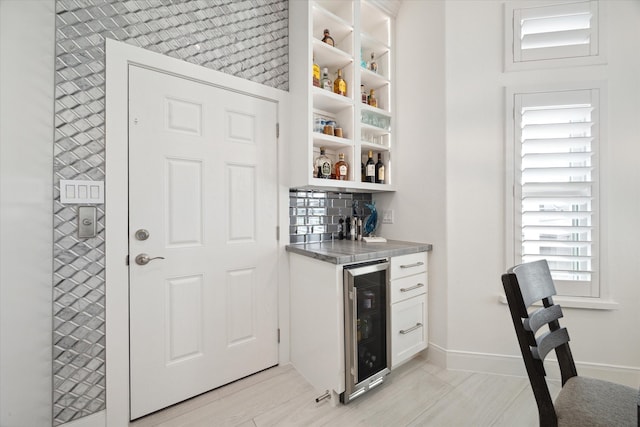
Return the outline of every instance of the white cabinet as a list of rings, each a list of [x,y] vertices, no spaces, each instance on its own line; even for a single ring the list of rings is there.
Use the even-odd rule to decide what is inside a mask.
[[[391,334],[391,365],[392,369],[427,347],[428,342],[427,303],[427,252],[400,256],[391,258],[390,286]]]
[[[292,143],[288,165],[290,172],[290,188],[318,188],[342,191],[393,191],[393,106],[393,42],[394,20],[376,7],[363,0],[316,0],[312,1],[294,1],[289,3],[290,74],[289,79],[292,98]],[[327,156],[335,163],[342,152],[349,165],[348,181],[314,178],[314,162],[320,153],[320,147],[325,147]],[[314,86],[312,73],[314,61],[322,69],[327,68],[333,82],[339,69],[348,86],[346,96]],[[361,181],[361,165],[366,162],[370,150],[376,163],[380,154],[385,167],[385,184],[370,183]],[[315,119],[333,120],[342,130],[342,137],[323,133],[324,129],[317,127]],[[377,108],[361,102],[361,84],[368,95],[373,88],[377,101]],[[336,46],[332,46],[321,41],[325,29],[329,30]],[[373,52],[376,71],[368,69]]]
[[[300,374],[306,378],[319,394],[329,391],[333,402],[337,402],[339,394],[345,391],[345,355],[343,266],[290,252],[289,256],[291,291],[291,361]],[[390,328],[391,364],[392,368],[413,356],[427,346],[427,252],[390,257],[388,301]]]

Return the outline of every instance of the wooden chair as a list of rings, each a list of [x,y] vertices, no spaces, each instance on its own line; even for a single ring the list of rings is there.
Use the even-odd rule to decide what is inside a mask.
[[[563,314],[560,306],[553,303],[552,297],[556,292],[546,259],[516,266],[510,269],[501,277],[522,355],[538,407],[540,426],[640,426],[639,418],[640,414],[638,390],[625,386],[601,380],[578,376],[569,345],[569,336],[566,328],[560,326],[558,320]],[[562,388],[554,403],[550,395],[546,380],[546,375],[543,364],[545,357],[553,348],[555,350],[561,373]],[[532,304],[541,300],[543,307],[528,312]],[[548,331],[536,335],[536,331],[548,324]]]

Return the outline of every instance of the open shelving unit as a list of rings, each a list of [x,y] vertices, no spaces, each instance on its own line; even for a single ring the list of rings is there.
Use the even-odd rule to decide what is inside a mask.
[[[291,175],[290,186],[294,188],[311,188],[338,191],[365,192],[393,191],[393,153],[394,143],[392,130],[394,105],[393,88],[393,41],[394,19],[365,0],[313,0],[290,2],[290,91],[292,95],[292,145],[289,164]],[[314,162],[320,153],[320,147],[325,147],[327,154],[335,164],[341,152],[349,165],[348,181],[314,178]],[[326,67],[333,82],[338,70],[342,70],[342,76],[347,84],[347,95],[343,96],[312,85],[312,71],[314,61],[322,69]],[[361,165],[366,162],[370,150],[375,162],[381,153],[385,168],[385,184],[363,182],[361,178]],[[317,117],[335,121],[342,130],[342,137],[324,134],[314,123]],[[378,108],[361,102],[361,84],[368,94],[373,88],[378,102]],[[336,46],[322,42],[325,28],[329,30]],[[377,72],[368,68],[372,52],[377,64]]]

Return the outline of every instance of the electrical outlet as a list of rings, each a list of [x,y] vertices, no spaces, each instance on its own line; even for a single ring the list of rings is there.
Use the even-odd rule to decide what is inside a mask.
[[[382,213],[382,223],[387,224],[393,224],[394,222],[394,211],[392,210],[383,210]]]

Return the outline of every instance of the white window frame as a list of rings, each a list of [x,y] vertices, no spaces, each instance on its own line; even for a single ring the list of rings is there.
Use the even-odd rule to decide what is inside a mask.
[[[519,189],[520,141],[516,138],[519,114],[516,110],[516,95],[579,90],[596,90],[598,94],[597,117],[597,147],[595,151],[597,169],[595,172],[597,181],[595,185],[600,186],[602,182],[603,158],[602,154],[606,139],[607,107],[607,88],[605,81],[527,86],[515,86],[506,88],[506,101],[505,166],[506,170],[505,191],[505,228],[506,268],[522,263],[521,252],[521,224],[519,216],[521,201]],[[601,279],[601,269],[597,266],[601,263],[603,250],[600,236],[603,232],[602,207],[594,215],[596,233],[594,240],[595,246],[593,255],[596,259],[596,268],[592,276],[592,285],[588,292],[577,294],[575,289],[560,282],[556,281],[556,288],[559,296],[563,296],[565,302],[575,302],[571,306],[577,307],[610,309],[617,307],[617,303],[607,300],[608,294],[608,288]],[[599,188],[596,188],[596,195],[600,200],[599,193]],[[588,301],[599,301],[595,305]]]
[[[505,2],[504,25],[504,68],[506,72],[548,68],[554,68],[602,64],[606,63],[607,32],[606,27],[606,5],[596,0],[533,0],[529,1],[509,1]],[[533,13],[543,14],[546,8],[552,13],[558,8],[566,8],[570,9],[579,4],[584,4],[589,7],[593,16],[590,33],[590,44],[585,47],[589,54],[584,53],[584,48],[577,48],[573,46],[553,48],[536,53],[537,58],[522,59],[520,47],[520,33],[521,29],[518,20],[521,16]]]

